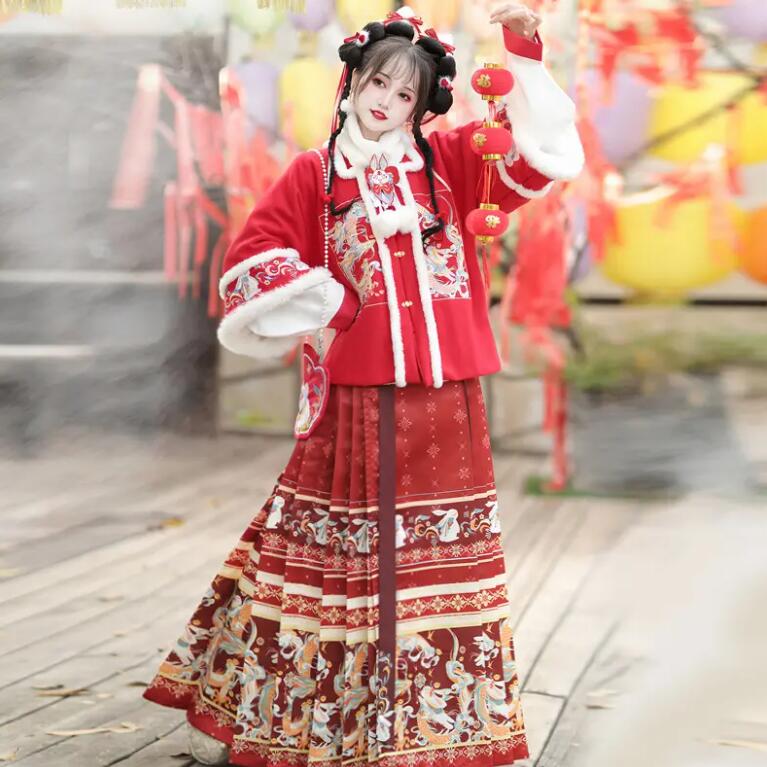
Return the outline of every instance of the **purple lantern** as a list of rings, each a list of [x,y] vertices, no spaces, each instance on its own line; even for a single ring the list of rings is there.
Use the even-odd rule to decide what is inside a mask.
[[[334,0],[305,0],[305,8],[303,13],[290,13],[289,16],[292,24],[295,28],[308,31],[317,32],[328,24],[333,16],[334,6]]]
[[[630,72],[617,71],[606,97],[604,80],[597,70],[589,70],[584,75],[584,80],[589,96],[590,104],[593,108],[594,122],[606,157],[613,165],[618,165],[643,146],[648,137],[652,100],[648,83]]]
[[[237,64],[233,68],[243,87],[248,123],[248,137],[252,136],[255,129],[261,127],[269,131],[273,135],[277,135],[279,128],[279,105],[278,82],[279,69],[269,62],[252,60]]]
[[[728,5],[710,11],[712,17],[724,25],[729,34],[752,41],[759,42],[767,40],[767,0],[732,0]]]

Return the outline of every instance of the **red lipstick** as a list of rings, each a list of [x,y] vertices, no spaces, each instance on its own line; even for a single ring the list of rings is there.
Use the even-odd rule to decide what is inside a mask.
[[[386,120],[387,116],[383,113],[379,111],[375,110],[371,110],[371,114],[377,119],[380,120]]]

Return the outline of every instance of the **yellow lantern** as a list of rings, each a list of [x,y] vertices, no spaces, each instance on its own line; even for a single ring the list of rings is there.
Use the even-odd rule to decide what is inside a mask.
[[[452,30],[456,25],[461,5],[457,0],[412,0],[409,4],[416,14],[422,18],[424,22],[424,28],[433,28],[439,32]]]
[[[329,136],[331,124],[333,104],[341,72],[337,67],[331,67],[319,59],[312,57],[302,57],[294,60],[283,69],[279,82],[280,113],[282,129],[302,150],[320,146]]]
[[[669,203],[672,190],[668,187],[660,187],[651,191],[627,196],[620,200],[617,207],[617,238],[608,240],[604,259],[599,265],[604,274],[614,282],[632,289],[642,298],[660,300],[682,300],[689,291],[719,281],[737,268],[738,262],[734,241],[716,232],[714,204],[711,198],[702,197]],[[728,205],[724,215],[734,234],[742,233],[744,218],[734,205]],[[667,220],[662,223],[657,219],[664,213],[663,206],[670,204],[672,209],[665,211]]]
[[[748,276],[757,281],[767,285],[767,241],[765,235],[767,224],[767,207],[762,207],[747,214],[748,221],[744,235],[741,253],[741,268]]]
[[[391,0],[366,0],[362,2],[358,0],[336,0],[336,12],[344,28],[350,33],[354,33],[362,29],[365,24],[371,21],[383,21],[388,13],[393,10]]]
[[[735,160],[740,164],[757,164],[767,161],[767,102],[763,93],[757,91],[751,93],[740,102],[738,118],[738,137],[736,145]]]
[[[678,136],[657,146],[652,152],[655,156],[674,162],[688,162],[698,159],[711,142],[734,148],[734,157],[737,163],[759,163],[767,161],[767,109],[763,96],[756,91],[740,99],[732,112],[726,109],[697,126],[686,130]],[[753,80],[737,72],[711,71],[702,73],[698,86],[688,87],[679,83],[671,83],[663,86],[652,110],[650,133],[651,139],[674,129],[731,99],[750,85]]]

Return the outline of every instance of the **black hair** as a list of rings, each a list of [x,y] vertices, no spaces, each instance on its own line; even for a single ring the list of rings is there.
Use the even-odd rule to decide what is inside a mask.
[[[430,236],[444,229],[445,223],[440,215],[433,170],[433,152],[422,132],[422,121],[427,112],[437,115],[446,113],[454,101],[444,79],[452,80],[456,73],[455,60],[437,39],[427,36],[420,37],[413,46],[415,27],[404,21],[390,21],[386,23],[371,22],[366,25],[354,41],[346,42],[339,47],[339,56],[346,65],[346,75],[339,100],[338,115],[338,126],[328,139],[329,171],[326,192],[330,199],[329,206],[334,216],[340,216],[349,209],[352,203],[339,209],[332,198],[332,186],[335,174],[335,144],[348,115],[341,107],[341,103],[350,96],[354,72],[359,71],[361,87],[380,70],[380,63],[394,51],[398,55],[410,57],[411,72],[418,72],[418,85],[412,123],[413,136],[424,157],[424,163],[436,223],[422,232],[423,245]]]

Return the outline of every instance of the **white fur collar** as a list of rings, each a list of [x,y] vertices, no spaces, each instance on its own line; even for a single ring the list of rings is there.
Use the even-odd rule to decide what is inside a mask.
[[[396,386],[406,387],[406,371],[400,312],[391,254],[386,240],[397,232],[410,235],[419,291],[426,325],[434,387],[439,388],[443,383],[442,360],[429,283],[429,270],[422,242],[417,205],[406,173],[423,169],[424,161],[411,135],[401,128],[383,133],[377,142],[362,137],[357,117],[349,100],[345,98],[340,106],[348,115],[337,139],[334,157],[334,165],[339,178],[356,179],[360,193],[378,248],[389,311],[395,378]],[[400,194],[381,196],[380,188],[376,191],[371,190],[366,175],[367,168],[381,168],[381,155],[385,155],[385,165],[397,166],[397,174],[392,174],[392,184]]]
[[[397,166],[404,172],[423,169],[423,160],[411,135],[403,127],[384,132],[377,141],[368,139],[362,135],[357,116],[349,100],[345,99],[341,104],[341,109],[347,113],[343,128],[337,138],[334,161],[337,174],[342,178],[354,178],[360,170],[368,166],[374,156],[385,154],[390,163]],[[352,166],[348,168],[340,156],[345,157]]]

